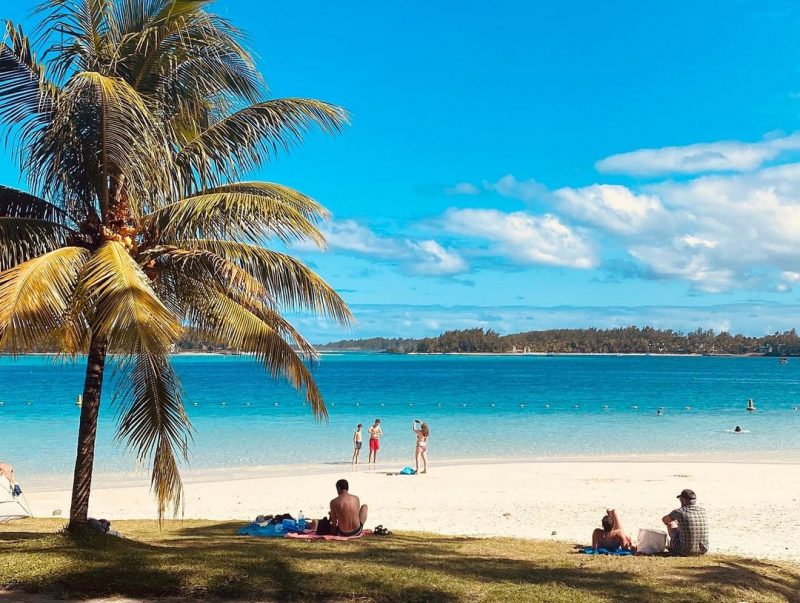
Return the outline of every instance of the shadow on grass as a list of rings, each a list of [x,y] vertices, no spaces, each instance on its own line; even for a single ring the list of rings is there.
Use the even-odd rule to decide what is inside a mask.
[[[399,534],[389,538],[368,538],[345,542],[297,541],[235,537],[235,522],[195,526],[170,525],[164,533],[147,532],[157,542],[149,543],[95,535],[77,539],[32,533],[17,538],[18,546],[0,541],[0,557],[9,552],[37,559],[56,558],[60,561],[45,573],[23,573],[9,581],[0,566],[0,587],[49,592],[58,596],[211,597],[230,599],[412,601],[520,600],[610,600],[632,602],[668,600],[672,603],[728,600],[736,587],[795,602],[800,585],[800,576],[765,562],[724,558],[699,562],[695,559],[581,558],[571,553],[565,545]]]
[[[36,539],[43,537],[41,533],[29,532],[16,531],[12,532],[8,531],[3,531],[5,532],[0,532],[0,541],[14,541]]]
[[[689,567],[686,571],[694,581],[706,585],[710,592],[716,593],[721,599],[720,585],[732,585],[785,597],[787,601],[794,603],[800,603],[800,576],[788,574],[778,566],[767,562],[755,560],[722,560],[718,565],[702,567]]]

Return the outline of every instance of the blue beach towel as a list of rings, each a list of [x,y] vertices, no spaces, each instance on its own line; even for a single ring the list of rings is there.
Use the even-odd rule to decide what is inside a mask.
[[[582,551],[588,555],[601,555],[624,556],[629,556],[633,555],[633,551],[622,549],[616,549],[612,551],[604,548],[599,548],[595,549],[592,547],[587,547]]]
[[[274,525],[261,526],[256,523],[251,523],[237,530],[236,535],[241,536],[272,537],[279,537],[281,538],[285,536],[285,532],[277,532]]]
[[[410,467],[406,466],[406,467],[402,469],[399,473],[402,475],[415,475],[416,471]]]

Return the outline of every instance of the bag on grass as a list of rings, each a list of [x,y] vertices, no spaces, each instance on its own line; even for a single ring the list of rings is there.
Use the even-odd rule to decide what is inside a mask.
[[[658,554],[663,552],[666,548],[667,536],[666,532],[646,529],[640,529],[638,535],[637,554]]]
[[[333,535],[333,528],[329,518],[328,517],[324,517],[318,521],[316,533],[319,535]]]

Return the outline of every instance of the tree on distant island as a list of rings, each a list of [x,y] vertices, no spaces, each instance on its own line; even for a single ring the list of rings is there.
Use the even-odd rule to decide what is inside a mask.
[[[384,338],[372,338],[360,340],[345,340],[317,346],[320,350],[380,351],[394,353],[539,353],[680,354],[729,355],[755,354],[774,355],[800,355],[800,337],[795,330],[759,337],[753,337],[701,329],[685,334],[668,329],[662,330],[646,327],[629,326],[609,329],[556,329],[500,335],[495,331],[478,328],[447,331],[437,336],[418,339]]]
[[[115,369],[119,420],[118,435],[142,461],[148,462],[160,519],[169,505],[178,513],[183,489],[177,460],[186,454],[191,431],[179,383],[168,356],[187,328],[207,341],[252,354],[272,376],[282,375],[304,393],[316,417],[326,417],[325,403],[304,360],[315,356],[315,350],[280,313],[286,310],[306,310],[348,325],[352,316],[342,299],[318,276],[296,258],[262,247],[267,240],[325,242],[317,224],[328,212],[311,198],[280,184],[239,181],[243,175],[294,144],[313,126],[333,135],[348,121],[344,109],[321,101],[296,98],[266,100],[266,87],[237,28],[204,8],[209,2],[190,0],[48,0],[38,7],[40,43],[48,64],[38,62],[28,38],[9,21],[0,50],[0,121],[14,145],[32,194],[0,187],[0,350],[16,355],[44,345],[70,356],[88,354],[70,513],[70,528],[81,527],[87,519],[101,391],[107,360]]]

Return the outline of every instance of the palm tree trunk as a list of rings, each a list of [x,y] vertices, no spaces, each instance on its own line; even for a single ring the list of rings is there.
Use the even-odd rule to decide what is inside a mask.
[[[107,349],[107,340],[93,334],[89,348],[81,412],[73,484],[69,528],[73,529],[82,527],[87,523],[89,498],[91,489],[95,444],[103,378]]]

